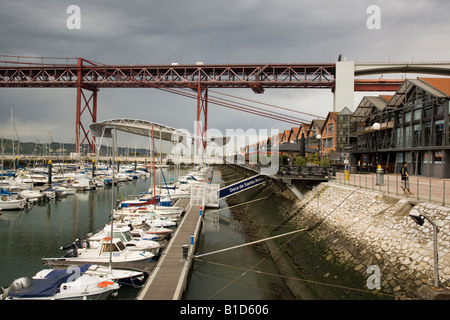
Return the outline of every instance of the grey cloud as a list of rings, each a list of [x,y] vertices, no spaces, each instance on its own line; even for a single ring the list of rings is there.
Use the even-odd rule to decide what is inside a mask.
[[[169,0],[163,1],[73,0],[41,0],[0,1],[0,54],[64,57],[80,57],[108,64],[166,64],[171,62],[190,63],[201,61],[207,63],[334,62],[341,52],[349,60],[364,61],[447,60],[450,43],[446,40],[450,28],[447,17],[450,2],[446,1],[409,1],[365,0],[361,1],[263,0],[196,0],[192,1]],[[75,133],[75,89],[1,89],[0,93],[0,136],[9,136],[9,115],[12,104],[17,124],[23,125],[23,132],[31,138],[41,134],[44,141],[49,128],[54,128],[54,134],[70,142]],[[102,89],[99,93],[99,120],[120,117],[134,117],[192,130],[196,112],[196,101],[153,89],[144,90],[128,89]],[[330,91],[316,90],[311,91],[299,90],[285,91],[269,89],[262,95],[256,95],[250,90],[229,90],[227,93],[319,114],[323,116],[332,109],[332,96]],[[287,124],[210,104],[209,126],[223,130],[228,127],[291,127]],[[79,5],[81,10],[81,30],[66,29],[67,7],[72,4]],[[374,4],[381,8],[381,30],[367,30],[367,7]]]

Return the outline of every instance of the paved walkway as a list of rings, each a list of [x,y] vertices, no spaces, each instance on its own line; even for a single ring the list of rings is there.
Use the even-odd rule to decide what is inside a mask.
[[[371,190],[379,191],[394,196],[405,197],[412,200],[432,202],[441,205],[450,205],[450,179],[434,178],[419,176],[410,176],[410,189],[413,194],[411,195],[405,195],[401,186],[401,177],[394,174],[383,174],[383,180],[381,185],[377,185],[377,177],[375,173],[351,173],[347,182],[345,178],[344,172],[336,172],[336,180],[330,180],[330,182],[349,185]]]

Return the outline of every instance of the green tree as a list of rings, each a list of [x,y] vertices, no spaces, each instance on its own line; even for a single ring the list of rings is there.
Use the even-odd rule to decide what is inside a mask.
[[[307,160],[305,157],[297,157],[295,160],[295,166],[306,166]]]
[[[320,162],[320,166],[325,167],[331,166],[330,165],[330,161],[329,157],[324,157]]]

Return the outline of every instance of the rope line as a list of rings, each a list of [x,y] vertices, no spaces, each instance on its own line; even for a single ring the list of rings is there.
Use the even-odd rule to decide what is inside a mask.
[[[214,265],[234,269],[243,270],[246,272],[250,271],[256,273],[263,275],[278,277],[290,280],[300,281],[318,285],[328,286],[343,289],[361,292],[366,293],[370,293],[376,295],[381,295],[396,298],[400,298],[392,294],[373,291],[334,284],[313,280],[306,279],[278,274],[257,270],[246,269],[246,268],[235,266],[225,264],[206,260],[198,259],[199,262],[203,262]]]
[[[283,244],[279,246],[276,250],[272,252],[264,258],[262,259],[250,268],[240,275],[226,285],[208,298],[208,300],[211,299],[221,292],[227,288],[242,277],[248,272],[253,270],[256,267],[283,247],[285,246],[291,241],[301,234],[300,231],[304,231],[308,229],[309,228],[304,228],[306,229],[296,230],[297,234]]]

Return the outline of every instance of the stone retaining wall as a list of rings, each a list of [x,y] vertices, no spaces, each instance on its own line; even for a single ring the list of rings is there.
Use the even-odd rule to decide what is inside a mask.
[[[330,183],[322,183],[315,187],[319,192],[319,212],[317,212],[317,192],[311,191],[304,194],[304,199],[295,201],[292,209],[297,211],[291,221],[302,227],[312,226],[312,235],[319,241],[326,243],[330,253],[327,257],[362,274],[369,279],[373,272],[367,269],[371,266],[378,267],[381,272],[380,277],[381,292],[392,294],[400,298],[420,298],[419,288],[425,284],[433,286],[434,270],[433,227],[427,220],[422,226],[417,225],[409,215],[410,210],[414,208],[431,219],[439,226],[438,241],[439,265],[439,274],[442,287],[447,288],[447,281],[450,277],[450,256],[449,252],[450,236],[450,208],[428,203],[417,203],[401,198],[389,197],[376,192]],[[291,192],[287,189],[282,193],[286,195]]]

